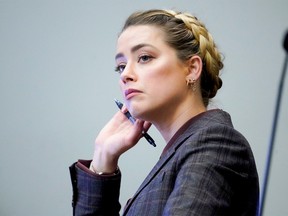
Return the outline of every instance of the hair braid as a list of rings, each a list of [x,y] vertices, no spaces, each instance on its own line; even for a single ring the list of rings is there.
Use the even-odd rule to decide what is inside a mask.
[[[222,85],[222,81],[219,76],[219,72],[223,67],[223,65],[220,54],[212,36],[208,31],[203,23],[198,20],[197,17],[191,15],[187,13],[179,13],[172,11],[167,11],[176,18],[182,20],[185,25],[187,29],[191,31],[198,45],[199,49],[197,54],[201,57],[203,62],[203,66],[205,71],[202,75],[201,83],[202,89],[202,96],[204,97],[213,98],[216,94],[218,89],[220,89]],[[212,84],[215,83],[215,85]]]

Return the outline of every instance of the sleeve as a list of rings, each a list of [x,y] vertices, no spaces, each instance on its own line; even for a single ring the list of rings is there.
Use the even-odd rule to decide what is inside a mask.
[[[116,175],[106,176],[100,176],[90,171],[88,168],[91,162],[91,161],[80,160],[69,167],[72,185],[73,193],[72,203],[73,211],[73,215],[78,216],[88,216],[93,215],[106,216],[119,216],[119,212],[121,208],[119,201],[120,187],[121,179],[121,175],[120,171]]]
[[[259,193],[258,176],[253,155],[248,143],[243,136],[231,128],[225,127],[217,127],[201,132],[197,135],[197,139],[188,140],[186,144],[180,150],[177,155],[178,159],[175,166],[175,172],[178,172],[173,190],[169,197],[164,210],[163,215],[228,215],[256,215]]]

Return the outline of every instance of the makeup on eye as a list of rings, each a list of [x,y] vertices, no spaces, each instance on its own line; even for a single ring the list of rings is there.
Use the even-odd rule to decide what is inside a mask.
[[[153,59],[156,58],[149,54],[142,54],[138,56],[137,59],[137,63],[139,63],[144,64],[149,62]],[[127,63],[122,62],[120,63],[115,67],[115,71],[119,73],[122,73],[123,72],[125,68]],[[123,56],[122,58],[124,58]]]
[[[122,73],[124,71],[126,64],[124,65],[125,64],[121,64],[115,67],[115,71],[118,73]]]
[[[141,63],[146,63],[152,60],[154,57],[148,54],[143,54],[138,57],[138,61],[136,62]]]
[[[132,47],[129,52],[132,56],[132,57],[136,55],[137,63],[146,63],[150,61],[154,58],[156,57],[156,53],[159,52],[156,46],[149,44],[145,43],[141,43]],[[119,73],[122,73],[124,70],[128,60],[126,55],[124,55],[124,52],[120,52],[116,54],[115,58],[117,66],[116,65],[115,71]]]
[[[116,55],[115,58],[116,63],[115,70],[116,72],[121,73],[123,72],[127,63],[127,60],[125,56],[121,53],[120,53]]]

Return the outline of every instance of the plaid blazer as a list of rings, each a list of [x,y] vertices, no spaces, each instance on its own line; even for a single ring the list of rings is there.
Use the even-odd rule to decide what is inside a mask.
[[[173,215],[186,216],[195,215],[206,216],[217,215],[221,216],[256,215],[258,210],[259,186],[257,170],[251,149],[246,139],[237,131],[233,127],[229,114],[221,110],[214,110],[206,112],[200,116],[176,139],[174,143],[160,159],[143,182],[135,194],[127,203],[124,209],[123,216],[144,216]],[[89,166],[90,161],[83,161],[73,164],[70,168],[73,190],[73,203],[74,215],[119,215],[120,207],[119,196],[121,173],[113,176],[98,176],[85,171],[84,165]]]

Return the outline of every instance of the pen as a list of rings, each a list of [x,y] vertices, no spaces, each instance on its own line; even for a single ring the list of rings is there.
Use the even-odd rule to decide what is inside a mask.
[[[150,144],[155,147],[156,147],[155,141],[153,139],[147,132],[143,131],[142,130],[142,134],[149,143]],[[134,124],[136,120],[135,119],[130,113],[129,111],[125,112],[124,114],[130,121],[131,122]],[[122,110],[120,109],[124,106],[123,105],[119,100],[115,99],[114,99],[116,104],[120,110]]]

